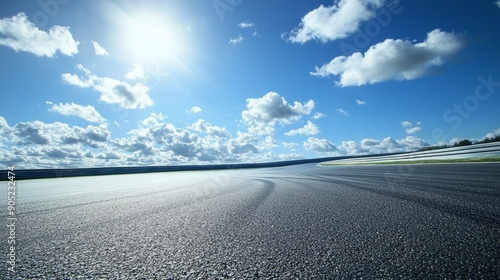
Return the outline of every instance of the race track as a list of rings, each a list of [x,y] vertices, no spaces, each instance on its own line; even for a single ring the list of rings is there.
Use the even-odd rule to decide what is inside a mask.
[[[500,278],[500,164],[460,164],[320,167],[312,163],[285,167],[233,170],[195,171],[27,180],[17,183],[16,273],[7,274],[7,238],[2,238],[2,273],[17,279],[51,278],[56,279],[272,279],[308,278],[324,279],[364,277],[403,278],[470,278]],[[6,207],[0,218],[6,222]],[[2,227],[2,236],[7,236],[7,227]]]

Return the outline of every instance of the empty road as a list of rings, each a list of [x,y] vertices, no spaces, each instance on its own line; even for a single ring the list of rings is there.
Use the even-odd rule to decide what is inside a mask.
[[[8,227],[1,227],[2,271],[5,279],[202,279],[284,279],[299,278],[330,279],[362,277],[405,278],[500,278],[500,164],[453,164],[385,166],[343,166],[321,167],[311,164],[276,168],[181,172],[27,180],[17,181],[16,206],[16,274],[7,271]],[[7,221],[7,190],[3,187],[1,220]]]

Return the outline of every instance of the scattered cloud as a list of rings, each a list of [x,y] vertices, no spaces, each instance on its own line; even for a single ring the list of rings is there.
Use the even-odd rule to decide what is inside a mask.
[[[258,153],[258,148],[254,145],[258,143],[258,139],[254,134],[250,133],[243,133],[239,131],[237,133],[238,137],[234,139],[230,139],[227,143],[227,148],[230,154],[243,154],[251,152],[254,153]]]
[[[485,136],[480,139],[480,140],[484,140],[488,138],[494,138],[498,136],[500,136],[500,128],[499,128],[495,130],[490,133],[486,134]],[[0,120],[0,130],[2,126],[1,123],[1,118]]]
[[[229,41],[230,44],[235,45],[239,44],[239,43],[243,42],[244,39],[242,35],[240,33],[237,37],[233,38],[232,37]]]
[[[385,138],[382,140],[368,139],[364,139],[360,142],[361,144],[361,148],[365,150],[371,154],[390,153],[397,152],[406,152],[418,150],[424,147],[429,146],[429,144],[423,140],[417,137],[413,136],[407,136],[405,139],[396,140],[390,137]]]
[[[145,120],[144,120],[141,127],[131,130],[126,137],[112,140],[113,145],[123,152],[132,153],[127,156],[130,158],[145,157],[154,164],[169,162],[182,163],[193,163],[209,161],[214,163],[219,162],[224,162],[241,161],[249,153],[258,153],[259,149],[258,146],[267,147],[273,144],[271,139],[267,139],[261,143],[256,135],[249,133],[243,133],[238,131],[236,138],[232,138],[226,128],[213,125],[201,119],[186,128],[179,128],[170,123],[165,122],[165,117],[160,114],[153,114]]]
[[[188,111],[189,113],[193,113],[196,114],[202,112],[202,109],[198,106],[194,106],[189,110]]]
[[[67,84],[84,88],[93,87],[94,83],[98,78],[89,70],[85,68],[80,64],[79,64],[75,67],[79,70],[85,73],[87,77],[86,78],[75,74],[65,73],[61,74],[61,79]]]
[[[357,105],[362,105],[366,104],[366,102],[361,100],[356,100]]]
[[[289,142],[282,142],[282,146],[285,148],[292,150],[294,150],[297,145],[297,143]]]
[[[69,30],[69,27],[57,26],[52,26],[48,32],[41,30],[28,20],[26,14],[22,13],[18,13],[15,17],[0,19],[0,45],[6,46],[18,51],[28,52],[40,57],[44,56],[52,58],[59,52],[64,55],[71,56],[78,53],[78,48],[79,42],[74,40]]]
[[[101,46],[96,42],[95,41],[91,41],[93,45],[95,52],[96,55],[104,56],[108,56],[109,55],[107,51]]]
[[[326,77],[331,75],[340,76],[337,85],[342,87],[351,86],[359,86],[367,84],[372,84],[390,80],[410,80],[418,78],[428,73],[430,68],[443,64],[445,58],[457,52],[463,45],[460,36],[435,29],[427,34],[427,38],[422,43],[415,43],[411,41],[398,39],[386,39],[385,41],[372,46],[363,54],[357,52],[348,57],[344,56],[335,57],[331,62],[320,67],[316,67],[315,72],[311,72],[311,75],[319,77]]]
[[[327,115],[319,112],[316,112],[312,117],[312,119],[316,120],[322,118],[327,117]]]
[[[46,133],[43,129],[43,123],[39,122],[31,123],[20,122],[14,126],[14,143],[22,145],[25,144],[32,144],[45,145],[49,143],[50,134]]]
[[[312,121],[307,121],[306,125],[303,126],[303,127],[284,133],[286,136],[303,135],[314,135],[319,133],[320,132],[318,126],[311,122]]]
[[[238,24],[238,27],[246,29],[251,29],[252,31],[252,36],[258,36],[257,28],[256,27],[254,23],[249,21],[245,21]]]
[[[500,0],[497,0],[495,3],[496,6],[500,8]]]
[[[377,9],[381,8],[385,4],[385,0],[341,0],[336,2],[331,6],[326,7],[322,5],[306,14],[302,19],[300,25],[289,33],[288,40],[294,43],[304,43],[311,40],[317,40],[324,42],[345,38],[354,33],[358,30],[361,23],[375,17]]]
[[[141,124],[146,127],[156,125],[158,125],[163,122],[167,119],[167,116],[161,113],[151,113],[150,116],[142,121]]]
[[[201,132],[207,134],[207,135],[216,137],[221,138],[228,138],[230,137],[230,133],[228,132],[226,128],[222,127],[215,126],[209,123],[202,119],[199,119],[198,121],[194,123],[190,126],[188,128],[198,132]]]
[[[160,113],[153,113],[141,122],[136,129],[129,130],[123,138],[113,138],[106,123],[84,127],[74,126],[59,122],[49,123],[38,121],[17,123],[9,126],[4,118],[0,116],[0,164],[22,163],[23,168],[38,168],[147,165],[184,164],[246,162],[255,162],[285,160],[304,158],[299,152],[279,154],[272,150],[280,147],[291,151],[300,150],[300,144],[283,142],[278,146],[276,140],[271,136],[260,137],[254,133],[238,131],[236,137],[232,138],[224,127],[215,126],[201,119],[186,128],[180,128],[166,122],[167,117]],[[413,135],[402,139],[387,137],[383,139],[364,139],[360,141],[344,141],[337,145],[327,139],[310,137],[301,143],[304,150],[315,152],[322,156],[332,156],[373,154],[414,151],[430,145],[425,141]],[[500,135],[500,129],[496,129],[482,138]],[[461,139],[451,139],[457,141]]]
[[[245,123],[251,127],[250,131],[259,134],[270,134],[274,133],[274,126],[278,124],[283,125],[288,124],[301,118],[302,116],[310,114],[314,108],[315,103],[312,99],[304,103],[294,102],[293,106],[277,93],[275,92],[270,92],[260,98],[247,98],[247,110],[242,112],[242,118]]]
[[[94,126],[90,125],[85,128],[75,126],[71,127],[67,124],[58,122],[48,124],[38,121],[32,122],[21,122],[16,124],[13,128],[13,136],[11,141],[17,145],[41,145],[54,146],[75,145],[79,144],[91,148],[101,148],[106,142],[110,140],[110,133],[106,124],[101,124],[98,126]]]
[[[239,22],[238,27],[243,28],[251,28],[255,27],[255,24],[249,21],[245,21],[240,23]]]
[[[76,116],[87,121],[95,123],[102,123],[106,121],[96,110],[93,106],[89,105],[85,106],[72,103],[67,103],[63,104],[61,103],[57,104],[53,104],[52,102],[47,101],[47,104],[52,106],[48,111],[61,114],[67,116]]]
[[[123,151],[128,152],[132,152],[132,156],[147,156],[151,161],[166,162],[158,157],[166,157],[166,159],[173,159],[177,161],[183,161],[189,158],[196,159],[201,153],[203,148],[201,140],[197,134],[193,133],[186,129],[176,127],[172,124],[164,122],[166,117],[161,114],[151,114],[151,116],[144,120],[141,127],[129,131],[126,138],[119,138],[112,141],[113,145]]]
[[[134,84],[136,85],[131,85],[126,82],[120,81],[114,79],[108,78],[103,78],[99,84],[94,87],[95,90],[101,93],[100,100],[106,103],[112,104],[116,104],[123,108],[128,109],[142,109],[154,105],[154,103],[149,96],[149,88],[140,83]]]
[[[344,115],[345,116],[349,116],[349,113],[344,110],[340,108],[338,109],[336,109],[336,111]]]
[[[85,88],[90,87],[101,94],[99,100],[109,104],[116,104],[125,109],[142,109],[154,105],[154,104],[149,95],[149,88],[141,83],[137,83],[134,85],[130,85],[129,83],[106,77],[102,78],[97,76],[80,64],[76,67],[85,73],[87,77],[81,77],[74,74],[65,73],[61,75],[61,79],[67,84]]]
[[[413,126],[412,125],[412,123],[408,121],[405,121],[401,122],[401,125],[406,128]]]
[[[340,146],[338,147],[339,151],[337,155],[358,155],[367,154],[368,150],[361,147],[361,144],[351,140],[352,141],[342,141]]]
[[[413,134],[423,129],[420,127],[414,127],[406,129],[406,133],[411,134]]]
[[[359,142],[351,141],[342,141],[341,145],[337,146],[326,139],[320,139],[311,137],[305,141],[303,146],[307,150],[313,150],[319,153],[338,156],[348,155],[377,154],[415,151],[430,145],[426,141],[414,136],[407,136],[406,138],[397,140],[390,137],[387,137],[381,140],[373,139],[364,139]]]
[[[276,140],[270,135],[269,135],[265,137],[264,141],[260,141],[257,146],[257,147],[259,151],[272,149],[278,147],[279,147]]]
[[[422,122],[418,122],[414,125],[412,122],[408,121],[402,121],[401,124],[403,128],[406,128],[406,133],[409,134],[413,134],[421,130],[422,130],[421,123]]]
[[[310,137],[305,141],[303,143],[303,147],[307,150],[314,150],[314,151],[322,153],[327,152],[333,152],[337,150],[337,147],[331,142],[326,139],[322,139],[311,137]]]
[[[9,128],[9,126],[4,117],[0,116],[0,130],[4,129],[5,128]]]
[[[142,65],[138,64],[134,64],[133,67],[133,69],[125,75],[125,78],[132,80],[139,79],[144,79],[145,77],[145,71]]]
[[[246,29],[251,29],[252,31],[252,36],[257,36],[258,34],[257,29],[255,26],[255,24],[249,21],[246,21],[242,22],[237,25],[239,28]],[[241,34],[239,34],[239,35],[235,37],[230,39],[229,42],[230,44],[235,45],[242,43],[245,39],[245,37]],[[248,35],[248,32],[247,31],[243,31],[246,32]]]
[[[63,81],[64,82],[70,85],[85,88],[91,87],[93,85],[93,81],[91,80],[87,80],[77,75],[68,73],[63,73],[65,74],[61,74],[61,78]]]

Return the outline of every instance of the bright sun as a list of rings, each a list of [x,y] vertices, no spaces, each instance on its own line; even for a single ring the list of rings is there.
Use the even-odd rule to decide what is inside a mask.
[[[169,22],[167,16],[161,16],[153,12],[138,13],[133,16],[127,15],[124,19],[121,25],[122,29],[120,36],[124,51],[124,55],[128,58],[143,64],[156,64],[160,63],[177,64],[181,63],[187,47],[184,41],[185,34],[188,30],[184,27],[174,22]]]

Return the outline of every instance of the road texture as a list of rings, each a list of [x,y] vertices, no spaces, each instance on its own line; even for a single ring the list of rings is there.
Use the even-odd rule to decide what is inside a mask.
[[[500,164],[457,164],[378,166],[346,166],[320,167],[312,164],[276,168],[160,173],[31,180],[19,181],[17,185],[16,273],[7,273],[7,229],[2,226],[2,272],[6,279],[143,279],[268,279],[411,278],[480,278],[491,279],[500,277]],[[1,219],[7,220],[6,210],[3,206]]]

